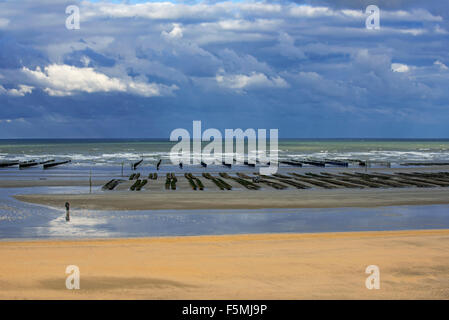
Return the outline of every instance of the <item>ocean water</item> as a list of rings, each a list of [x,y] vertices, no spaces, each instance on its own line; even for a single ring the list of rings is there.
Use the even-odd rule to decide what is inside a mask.
[[[122,162],[128,168],[132,162],[143,158],[145,164],[156,164],[158,160],[162,159],[164,163],[168,163],[170,149],[176,143],[160,139],[141,139],[119,140],[97,139],[63,139],[59,140],[45,139],[38,139],[34,140],[0,140],[0,161],[9,160],[16,160],[25,161],[33,159],[43,159],[72,160],[71,167],[108,167],[113,168],[121,167]],[[311,158],[322,159],[326,158],[345,159],[355,159],[377,161],[389,161],[394,165],[402,162],[425,161],[449,161],[449,139],[435,140],[421,139],[423,140],[365,139],[281,139],[278,145],[279,159]]]

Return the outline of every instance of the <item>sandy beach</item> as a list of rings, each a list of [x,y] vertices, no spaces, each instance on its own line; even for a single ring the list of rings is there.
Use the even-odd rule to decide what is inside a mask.
[[[0,298],[7,299],[220,299],[449,299],[449,230],[420,231],[302,234],[276,234],[155,238],[61,241],[0,242]],[[80,268],[81,290],[66,290],[65,285],[65,268],[69,265],[76,265]],[[365,286],[365,268],[369,265],[376,265],[380,268],[381,289],[369,291]]]

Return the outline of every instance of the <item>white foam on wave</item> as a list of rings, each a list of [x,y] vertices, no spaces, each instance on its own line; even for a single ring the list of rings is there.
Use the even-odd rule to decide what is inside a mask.
[[[283,155],[288,158],[310,158],[323,159],[327,158],[342,159],[355,159],[379,161],[388,161],[392,162],[399,161],[449,161],[449,152],[445,152],[401,151],[392,151],[370,150],[372,151],[360,152],[327,152],[305,153],[298,153]]]
[[[92,152],[92,149],[87,152],[75,153],[46,153],[36,154],[32,153],[20,154],[14,154],[0,153],[0,160],[4,161],[9,160],[29,161],[33,159],[44,160],[51,159],[60,160],[71,159],[73,166],[85,167],[92,166],[120,166],[123,161],[126,165],[130,162],[137,161],[143,158],[145,164],[153,164],[160,159],[166,161],[170,161],[170,152],[165,151],[143,152],[139,152],[128,149],[124,152]],[[322,150],[318,152],[290,152],[281,149],[277,150],[280,159],[309,158],[323,159],[327,158],[340,159],[354,159],[378,161],[400,162],[407,161],[449,161],[449,150],[443,149],[441,150],[425,148],[414,150],[380,150],[358,151],[334,151]],[[198,153],[193,153],[191,159],[212,159],[212,155],[207,155],[203,156]],[[215,155],[224,158],[228,156],[241,158],[242,155],[231,153],[222,152],[221,154]],[[261,151],[250,153],[251,157],[255,154],[264,154]],[[249,157],[246,153],[244,156]]]

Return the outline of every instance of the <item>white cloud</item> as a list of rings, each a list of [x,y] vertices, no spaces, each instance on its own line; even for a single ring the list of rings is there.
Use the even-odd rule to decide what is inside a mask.
[[[432,21],[434,22],[439,21],[443,21],[443,18],[440,16],[436,16],[432,14],[428,11],[424,9],[416,9],[408,11],[401,10],[393,11],[381,10],[381,19],[387,19],[405,21]]]
[[[289,13],[291,16],[305,18],[328,17],[342,17],[360,20],[368,16],[364,11],[360,10],[347,9],[335,10],[328,7],[307,5],[299,5],[293,4],[289,6]],[[400,21],[430,21],[432,22],[443,21],[443,17],[433,15],[428,11],[424,9],[417,9],[409,11],[397,10],[381,10],[381,19]]]
[[[230,17],[247,13],[254,15],[267,14],[281,12],[283,8],[283,5],[264,3],[235,3],[231,1],[220,2],[211,4],[205,3],[188,4],[176,3],[172,3],[168,2],[153,2],[130,4],[95,3],[83,2],[83,16],[88,19],[100,16],[104,16],[116,18],[142,18],[158,20],[188,18],[196,20],[209,20],[213,17]]]
[[[83,2],[84,9],[83,11],[86,18],[90,18],[98,16],[104,16],[116,18],[131,18],[135,17],[151,19],[178,19],[184,17],[201,18],[205,18],[209,16],[214,15],[227,7],[225,4],[218,4],[214,5],[200,4],[191,5],[183,4],[176,4],[168,2],[156,2],[132,4],[116,4],[100,2],[102,3],[91,3]]]
[[[269,87],[278,88],[284,88],[289,86],[287,82],[282,78],[278,76],[276,77],[268,77],[264,74],[254,72],[249,75],[239,74],[226,75],[222,74],[216,74],[216,80],[219,85],[226,88],[234,89],[238,90],[256,88],[265,88]]]
[[[297,5],[290,7],[290,14],[295,17],[313,17],[332,16],[336,14],[333,10],[332,10],[326,7],[317,7],[308,5],[304,5],[296,6]]]
[[[406,34],[410,34],[414,36],[421,35],[427,32],[425,29],[421,29],[416,28],[412,29],[397,29],[398,32]]]
[[[252,21],[243,19],[225,19],[227,20],[222,20],[215,23],[203,23],[202,25],[207,28],[210,27],[217,27],[222,30],[243,31],[272,31],[276,30],[276,28],[280,26],[281,22],[280,20],[270,19],[256,19]]]
[[[410,71],[410,67],[404,64],[396,63],[392,63],[391,66],[392,71],[397,72],[401,72],[399,73],[406,72]]]
[[[92,93],[97,92],[126,92],[146,97],[167,95],[178,89],[175,85],[169,86],[153,83],[138,82],[134,81],[130,78],[123,79],[111,77],[96,71],[92,68],[78,68],[73,66],[53,64],[45,67],[43,72],[38,66],[34,71],[25,67],[21,70],[29,77],[43,87],[45,92],[52,96],[67,96],[82,92]]]
[[[437,59],[434,63],[434,65],[439,66],[440,70],[448,70],[448,68],[445,64],[438,60]]]
[[[359,10],[344,9],[340,11],[344,14],[343,15],[354,18],[358,18],[358,19],[366,17],[366,13],[364,11],[360,10]]]
[[[14,88],[10,89],[5,89],[1,84],[0,87],[0,94],[4,94],[17,97],[22,97],[26,95],[27,94],[31,94],[34,87],[25,85],[20,85],[19,84],[18,89]]]
[[[239,9],[243,12],[245,12],[255,14],[263,14],[261,13],[271,14],[281,12],[283,9],[282,5],[259,2],[247,3],[242,2],[242,3],[225,2],[227,8],[231,8],[231,10],[236,11],[234,10]]]

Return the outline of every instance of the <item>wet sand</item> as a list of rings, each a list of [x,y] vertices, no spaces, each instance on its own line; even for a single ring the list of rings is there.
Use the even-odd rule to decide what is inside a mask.
[[[59,241],[0,242],[0,299],[7,299],[251,299],[449,299],[449,230],[428,230],[422,231],[303,234],[274,234],[126,239]],[[65,289],[65,270],[68,265],[78,265],[81,273],[81,289],[73,291]],[[368,265],[377,265],[380,269],[381,290],[368,290],[365,286],[365,270]]]
[[[129,191],[131,186],[136,180],[129,181],[127,176],[122,178],[123,182],[118,185],[113,191],[101,191],[100,186],[110,179],[103,177],[93,180],[95,188],[92,194],[39,194],[38,190],[33,194],[22,195],[18,194],[15,198],[21,201],[61,208],[67,200],[71,203],[72,208],[99,210],[172,210],[180,209],[184,210],[211,209],[252,209],[275,208],[322,208],[345,207],[365,207],[409,205],[449,204],[449,187],[439,187],[435,186],[431,188],[407,187],[401,188],[347,188],[338,186],[334,189],[324,189],[311,185],[311,189],[300,190],[288,185],[286,190],[277,190],[261,183],[261,190],[252,191],[245,188],[237,182],[229,179],[224,180],[233,187],[231,191],[222,191],[210,180],[203,178],[199,172],[193,174],[200,178],[205,187],[203,191],[194,191],[182,173],[177,173],[178,181],[176,185],[176,190],[165,190],[165,174],[160,172],[157,180],[149,180],[141,191]],[[28,179],[14,180],[11,176],[9,180],[0,180],[0,187],[76,186],[88,186],[88,177],[62,180],[57,177],[50,177],[46,180],[32,180]],[[430,172],[449,171],[449,166],[436,166],[435,167],[413,168],[408,167],[398,168],[386,168],[368,169],[369,173],[384,172]],[[280,168],[280,173],[297,172],[302,174],[311,170],[317,173],[322,172],[366,172],[358,168],[314,168],[308,169]],[[219,176],[215,171],[214,175]]]
[[[449,204],[449,188],[401,188],[399,189],[366,189],[360,190],[356,189],[310,190],[260,190],[254,191],[244,190],[222,191],[143,191],[137,192],[121,191],[87,194],[44,194],[18,195],[14,197],[20,201],[62,208],[66,200],[70,202],[72,208],[98,210],[157,210],[180,209],[187,210],[192,209],[250,209],[273,208],[316,208],[351,207],[364,207],[410,205]]]

